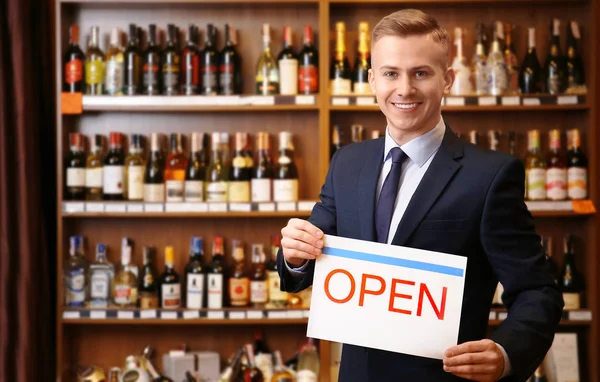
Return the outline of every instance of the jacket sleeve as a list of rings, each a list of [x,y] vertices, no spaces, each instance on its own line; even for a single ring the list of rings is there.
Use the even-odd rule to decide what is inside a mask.
[[[338,157],[341,151],[341,148],[333,156],[325,182],[321,189],[319,197],[320,201],[315,204],[308,220],[309,222],[319,228],[326,234],[333,235],[337,235],[336,214],[336,209],[334,195],[333,174]],[[277,255],[277,268],[280,278],[280,290],[294,293],[306,289],[312,285],[315,261],[311,259],[302,276],[292,276],[284,263],[282,248],[280,248]]]
[[[492,335],[491,339],[502,346],[506,351],[511,363],[511,380],[526,380],[543,360],[551,345],[562,315],[563,302],[562,295],[554,281],[546,263],[539,237],[536,233],[532,217],[523,200],[525,176],[524,167],[518,159],[512,157],[497,173],[489,188],[483,210],[480,234],[483,248],[498,279],[505,289],[502,298],[508,310],[507,317]]]

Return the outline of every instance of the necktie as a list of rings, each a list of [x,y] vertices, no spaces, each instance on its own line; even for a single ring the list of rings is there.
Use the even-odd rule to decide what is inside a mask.
[[[408,157],[399,147],[395,147],[391,150],[392,162],[391,169],[386,178],[380,193],[375,215],[375,222],[378,242],[387,243],[388,235],[395,204],[396,197],[398,193],[399,182],[401,174],[402,164]]]

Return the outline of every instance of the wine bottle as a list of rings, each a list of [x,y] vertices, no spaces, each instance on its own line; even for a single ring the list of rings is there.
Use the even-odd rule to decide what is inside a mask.
[[[207,308],[212,309],[219,309],[223,308],[224,292],[223,288],[225,279],[224,274],[224,253],[223,236],[215,236],[213,243],[212,259],[207,268]]]
[[[202,141],[206,133],[199,133],[193,132],[191,138],[191,153],[185,177],[185,200],[189,202],[200,202],[204,201],[204,181],[206,174],[206,164],[204,161],[204,154],[202,148]]]
[[[519,94],[519,74],[520,70],[518,60],[513,42],[513,37],[514,25],[510,23],[504,23],[505,40],[504,57],[507,73],[507,86],[505,94],[510,95],[515,95]]]
[[[115,275],[113,286],[113,290],[114,304],[120,307],[134,307],[137,305],[138,291],[137,292],[138,282],[136,274],[136,269],[132,261],[132,248],[128,243],[127,239],[125,237],[122,242],[121,253],[121,263]]]
[[[298,92],[298,58],[293,50],[292,41],[292,28],[286,25],[283,30],[283,47],[277,58],[280,77],[280,94],[285,95],[296,95]]]
[[[227,202],[227,198],[228,184],[227,186],[228,176],[224,147],[226,142],[221,141],[223,137],[221,133],[216,132],[212,134],[212,157],[206,170],[205,193],[206,201],[211,202]]]
[[[250,281],[245,266],[245,256],[244,245],[241,240],[234,239],[232,242],[232,258],[234,262],[234,265],[228,281],[229,286],[228,291],[229,291],[230,305],[236,307],[248,306],[250,295]]]
[[[473,79],[473,85],[477,95],[485,95],[489,94],[488,72],[488,68],[485,50],[485,36],[484,25],[481,23],[476,23],[476,47],[471,66],[472,67],[471,71]]]
[[[123,95],[124,81],[124,52],[120,45],[119,30],[116,28],[112,28],[110,36],[110,46],[106,53],[105,68],[105,83],[104,90],[106,95]]]
[[[369,32],[369,23],[363,21],[359,23],[359,36],[357,54],[352,75],[352,93],[359,95],[370,95],[372,92],[368,80],[368,72],[371,67]]]
[[[528,33],[528,49],[523,62],[520,73],[520,89],[523,94],[531,94],[538,93],[541,89],[540,83],[541,73],[540,65],[538,60],[535,41],[535,28],[529,28]]]
[[[225,45],[220,53],[219,58],[220,67],[219,74],[220,78],[219,82],[220,88],[220,94],[227,95],[242,94],[241,65],[241,58],[235,46],[236,36],[236,30],[231,24],[225,24]]]
[[[495,151],[497,151],[499,146],[500,138],[500,131],[498,130],[492,130],[488,131],[488,141],[490,150]]]
[[[125,62],[124,67],[124,94],[129,95],[136,95],[141,93],[141,56],[139,47],[141,43],[139,33],[139,28],[134,24],[129,24],[129,42],[124,54],[124,58]]]
[[[317,93],[319,89],[318,78],[318,74],[319,62],[318,53],[313,44],[313,34],[312,29],[309,25],[305,25],[304,30],[304,41],[303,48],[299,55],[298,86],[299,93],[304,94],[313,94]]]
[[[165,247],[165,270],[159,279],[159,301],[161,309],[176,309],[180,308],[181,302],[181,292],[180,277],[174,269],[174,248],[170,246]]]
[[[124,186],[124,196],[126,200],[137,201],[142,201],[144,196],[144,160],[142,156],[142,149],[141,142],[142,136],[139,134],[131,134],[129,154],[125,159],[124,174],[125,181]]]
[[[247,358],[248,362],[248,366],[244,372],[244,382],[265,382],[265,378],[260,370],[257,366],[255,360],[255,356],[251,344],[245,345]]]
[[[151,150],[147,163],[144,176],[144,202],[164,202],[165,198],[164,171],[164,157],[160,148],[160,137],[158,133],[151,133]]]
[[[531,382],[546,382],[548,381],[546,377],[543,365],[543,363],[537,367],[531,380]]]
[[[168,24],[167,29],[167,38],[165,50],[163,51],[162,58],[162,75],[163,95],[178,95],[180,87],[179,81],[180,71],[180,56],[176,45],[177,35],[176,37],[177,31],[174,24]]]
[[[320,368],[320,362],[318,353],[315,344],[314,339],[308,337],[306,343],[301,347],[298,358],[297,373],[297,381],[302,382],[313,381],[318,379]]]
[[[330,153],[330,158],[332,158],[336,151],[337,151],[341,148],[340,131],[340,126],[336,124],[332,128],[331,144]]]
[[[495,22],[493,31],[494,35],[492,45],[487,59],[489,91],[491,95],[499,96],[504,94],[507,89],[508,75],[506,63],[500,47],[500,40],[504,38],[503,26],[501,21]]]
[[[72,93],[84,91],[84,80],[83,65],[85,58],[85,56],[79,45],[79,25],[71,25],[69,31],[69,46],[64,56],[64,75],[63,73],[64,82],[63,91]]]
[[[91,152],[87,159],[85,174],[86,200],[93,200],[98,201],[103,199],[103,160],[104,160],[102,152],[103,148],[103,136],[99,134],[95,134]]]
[[[124,172],[125,157],[122,145],[122,134],[118,132],[110,132],[110,141],[109,150],[104,161],[103,188],[104,200],[124,200],[124,181],[125,183]]]
[[[552,238],[549,236],[541,236],[541,243],[544,254],[545,259],[548,266],[548,269],[552,276],[555,282],[558,283],[558,268],[555,261],[553,256],[552,243]]]
[[[143,94],[148,95],[156,95],[160,94],[161,86],[161,51],[157,41],[156,24],[149,24],[148,45],[146,51],[144,52],[142,69],[143,75]]]
[[[564,92],[566,86],[565,71],[566,71],[564,58],[560,46],[560,19],[553,19],[550,23],[550,46],[545,65],[545,92],[555,95]]]
[[[91,38],[85,56],[85,69],[86,95],[103,95],[104,71],[104,54],[99,47],[99,27],[93,26],[91,29]]]
[[[190,260],[185,267],[186,289],[186,307],[189,309],[200,309],[205,307],[204,291],[205,279],[204,261],[203,242],[202,237],[191,237],[190,250]]]
[[[158,300],[158,288],[154,270],[152,266],[152,262],[155,257],[155,251],[154,247],[143,247],[143,265],[139,279],[139,287],[138,285],[140,308],[143,309],[155,309],[159,307]]]
[[[256,71],[256,94],[263,95],[274,95],[279,94],[280,88],[280,75],[278,67],[271,52],[270,41],[271,41],[270,32],[270,24],[263,24],[262,32],[263,46],[263,51],[258,61]]]
[[[335,28],[336,30],[336,44],[335,51],[332,58],[330,69],[330,94],[335,95],[346,95],[351,94],[351,68],[348,58],[346,54],[345,33],[346,30],[344,22],[336,22]]]
[[[566,63],[567,79],[567,84],[570,89],[579,86],[585,85],[585,78],[583,62],[579,52],[579,43],[581,39],[580,31],[578,23],[574,21],[569,22],[567,45],[567,59]]]
[[[540,148],[540,137],[539,130],[533,129],[528,131],[528,152],[525,158],[526,180],[526,194],[528,200],[542,200],[546,199],[546,161],[543,157]]]
[[[199,92],[200,78],[200,62],[198,46],[198,29],[194,24],[190,24],[188,28],[188,36],[187,43],[181,54],[181,66],[180,70],[181,82],[181,94],[186,95],[194,95]]]
[[[508,133],[508,154],[512,156],[517,157],[516,138],[516,134],[513,130]]]
[[[546,188],[547,198],[550,200],[563,200],[567,198],[567,171],[565,161],[561,152],[561,135],[559,129],[552,129],[549,133],[549,151],[547,155]]]
[[[573,247],[573,236],[569,234],[564,237],[564,264],[559,283],[563,296],[565,310],[576,310],[582,308],[582,297],[584,289],[584,282],[582,274],[577,268],[575,264],[575,255]]]
[[[471,81],[471,70],[463,53],[462,30],[461,28],[457,27],[454,32],[455,36],[454,43],[456,47],[456,55],[453,60],[451,66],[455,74],[455,79],[449,93],[453,95],[467,95],[473,93],[473,87]]]
[[[588,161],[586,155],[581,150],[581,138],[579,129],[573,129],[568,132],[569,140],[569,150],[567,154],[567,163],[568,195],[569,199],[575,200],[586,199],[588,196],[587,188],[588,182]]]
[[[66,186],[64,196],[64,200],[85,200],[86,192],[86,158],[84,153],[83,140],[83,135],[80,133],[69,133],[70,146],[70,150],[67,156],[65,164],[66,174]]]
[[[228,198],[229,202],[250,202],[250,183],[252,175],[252,163],[248,161],[245,153],[249,151],[249,142],[248,133],[242,133],[238,132],[235,136],[236,137],[235,152],[229,172],[228,193]]]
[[[351,125],[351,139],[352,143],[358,143],[363,141],[364,139],[364,129],[362,125],[360,124],[355,124]]]
[[[287,296],[286,292],[280,290],[280,277],[277,268],[277,256],[278,250],[281,245],[281,235],[277,234],[271,236],[271,240],[270,251],[271,255],[265,266],[268,280],[268,286],[269,304],[278,307],[285,307],[287,304]]]
[[[293,158],[294,146],[292,140],[292,133],[288,132],[279,132],[279,141],[280,155],[276,166],[274,182],[273,186],[274,190],[274,202],[294,202],[298,201],[298,172]]]
[[[252,202],[270,202],[272,198],[273,168],[270,150],[270,138],[268,132],[259,132],[257,139],[257,158],[256,165],[253,170],[251,184]]]
[[[208,23],[205,40],[205,47],[202,52],[201,67],[202,81],[201,94],[206,95],[217,95],[219,91],[219,85],[218,80],[219,78],[218,53],[216,49],[216,29],[213,24]]]
[[[268,301],[268,283],[265,265],[265,261],[264,244],[252,244],[252,270],[250,282],[250,301],[255,308],[263,308]]]
[[[469,132],[469,142],[474,145],[477,146],[479,145],[479,132],[478,134],[477,130],[472,130],[470,131]]]
[[[173,133],[170,137],[170,153],[168,154],[165,166],[164,173],[166,192],[166,202],[182,202],[184,197],[184,191],[186,172],[188,160],[183,152],[181,138],[181,134],[177,133]]]

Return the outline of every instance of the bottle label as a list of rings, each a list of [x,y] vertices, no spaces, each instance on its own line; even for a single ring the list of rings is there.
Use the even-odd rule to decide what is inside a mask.
[[[261,281],[251,281],[250,285],[251,299],[251,303],[266,303],[268,300],[268,285],[266,280]]]
[[[350,79],[340,78],[336,78],[331,80],[330,81],[330,94],[335,95],[347,95],[351,94],[351,83]]]
[[[250,202],[250,181],[229,181],[228,188],[229,188],[228,192],[229,202]]]
[[[281,302],[287,300],[287,293],[280,290],[280,277],[277,271],[268,271],[268,281],[269,285],[268,286],[269,300],[272,302]]]
[[[144,202],[164,202],[165,198],[164,193],[165,195],[164,184],[144,184]]]
[[[217,67],[214,65],[204,65],[202,70],[203,76],[203,87],[205,95],[216,95],[217,89]]]
[[[371,95],[373,94],[371,90],[370,86],[368,82],[357,82],[353,84],[353,93],[357,94],[366,95]]]
[[[122,93],[123,89],[124,79],[124,63],[112,60],[108,62],[107,61],[106,66],[105,87],[108,94],[112,95]]]
[[[83,65],[81,59],[73,59],[65,64],[65,82],[69,84],[73,84],[82,80],[83,78]]]
[[[546,199],[546,173],[545,169],[538,168],[535,168],[527,170],[527,196],[529,200],[542,200]]]
[[[162,309],[176,309],[180,307],[181,292],[180,284],[167,284],[161,286],[162,296]]]
[[[209,202],[227,202],[227,182],[208,182],[206,189],[206,200]]]
[[[296,95],[298,92],[298,59],[283,59],[279,61],[280,83],[280,95]]]
[[[185,182],[185,200],[189,202],[202,202],[204,199],[204,181],[195,181],[189,180]]]
[[[546,171],[546,184],[547,198],[551,200],[563,200],[567,198],[567,173],[566,169],[555,168],[551,168]]]
[[[564,305],[564,309],[567,310],[576,310],[581,308],[580,301],[580,294],[578,293],[573,293],[563,292]]]
[[[92,168],[86,169],[85,180],[85,184],[87,188],[103,188],[103,170],[102,166],[97,168]]]
[[[129,304],[132,300],[132,288],[128,285],[115,285],[114,290],[114,299],[116,304],[123,305]]]
[[[265,66],[261,71],[257,73],[256,78],[257,94],[262,95],[275,95],[279,94],[279,72],[278,68],[274,67],[268,70]]]
[[[69,275],[67,281],[67,285],[66,300],[68,306],[82,306],[85,301],[85,280],[84,269],[81,268],[72,270]]]
[[[231,305],[236,306],[243,306],[247,305],[249,298],[249,279],[245,277],[243,278],[229,278],[229,290],[231,302]]]
[[[86,187],[86,170],[83,168],[67,168],[67,187]]]
[[[568,197],[575,200],[587,198],[587,169],[580,167],[572,167],[567,170],[568,184]]]
[[[146,93],[148,93],[148,89],[151,89],[151,94],[158,94],[158,78],[159,68],[158,64],[154,63],[145,63],[143,66],[143,85],[146,90]]]
[[[272,180],[270,179],[251,179],[252,202],[271,202],[271,196]]]
[[[506,90],[508,81],[507,74],[507,68],[503,58],[499,52],[495,62],[490,66],[489,71],[488,82],[490,93],[493,95],[501,95]]]
[[[139,83],[140,77],[139,78],[140,70],[140,56],[136,54],[130,53],[126,57],[126,72],[124,89],[126,94],[131,95],[137,94],[138,90]]]
[[[548,91],[549,93],[554,95],[559,93],[560,91],[560,81],[559,76],[555,69],[550,68],[550,69],[547,80],[547,85]]]
[[[92,299],[108,299],[109,286],[109,282],[108,275],[102,272],[94,272],[91,277],[91,284],[90,288],[91,288],[90,294]]]
[[[308,66],[303,66],[299,68],[298,75],[298,88],[301,93],[316,93],[318,90],[318,69],[313,65]]]
[[[158,298],[155,293],[147,292],[141,292],[140,295],[140,308],[143,309],[149,309],[158,308]]]
[[[139,200],[143,199],[144,195],[144,186],[143,182],[144,174],[144,166],[130,166],[128,169],[128,200]]]
[[[195,274],[187,273],[187,290],[186,301],[188,309],[199,309],[203,308],[204,274]]]
[[[220,64],[220,73],[219,77],[220,81],[220,85],[222,90],[222,94],[228,95],[230,94],[234,94],[234,68],[233,64],[229,63],[230,64]]]
[[[97,85],[102,83],[104,79],[104,62],[99,58],[92,61],[86,62],[85,67],[85,78],[86,84],[91,85]]]
[[[208,296],[207,307],[210,309],[221,309],[223,306],[223,274],[208,274],[207,279],[207,286]]]
[[[308,370],[304,369],[306,370],[301,370],[297,372],[296,378],[297,382],[317,382],[317,376],[315,372],[311,370]]]
[[[182,202],[184,193],[184,181],[178,180],[166,180],[166,202]]]
[[[179,84],[179,67],[176,63],[174,64],[165,64],[163,67],[163,80],[164,92],[169,94],[173,93],[177,93],[177,91]]]
[[[104,194],[110,194],[114,195],[123,194],[124,174],[124,166],[116,166],[113,165],[109,166],[104,166],[103,189]]]
[[[274,369],[273,364],[273,355],[269,353],[262,353],[262,352],[255,355],[255,361],[256,367],[260,370],[263,375],[265,381],[269,381],[273,382],[273,373]],[[285,382],[286,378],[277,377],[275,382]]]
[[[198,55],[189,53],[185,55],[184,59],[185,77],[185,82],[183,85],[183,93],[186,95],[192,95],[196,94],[198,90],[199,78],[199,59]]]
[[[298,179],[287,179],[283,180],[275,179],[273,183],[274,193],[274,202],[293,202],[298,201]]]
[[[476,59],[475,67],[474,69],[474,73],[476,92],[479,95],[484,95],[489,93],[488,78],[488,70],[486,62],[482,60]]]

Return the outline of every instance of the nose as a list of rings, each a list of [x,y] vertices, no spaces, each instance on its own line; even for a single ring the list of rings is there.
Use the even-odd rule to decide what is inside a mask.
[[[397,83],[396,93],[397,95],[402,97],[414,94],[415,90],[415,89],[412,83],[412,78],[407,74],[403,74],[399,76]]]

